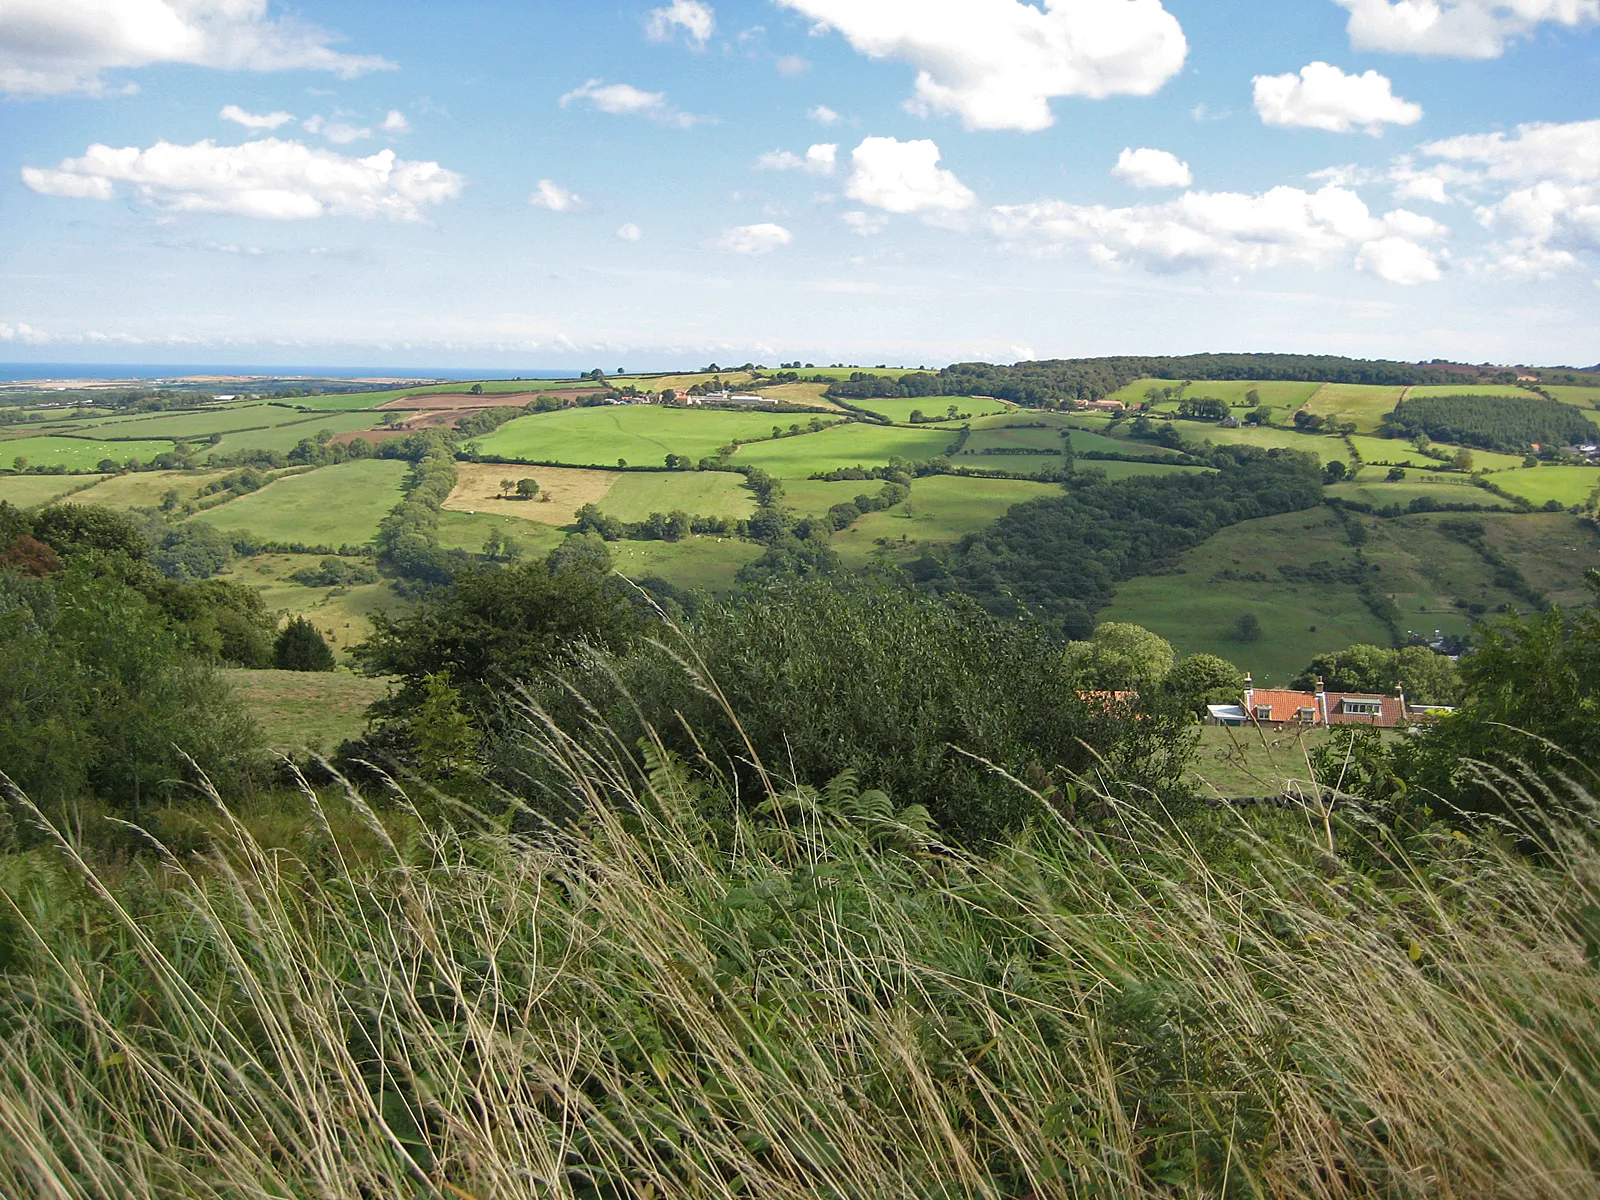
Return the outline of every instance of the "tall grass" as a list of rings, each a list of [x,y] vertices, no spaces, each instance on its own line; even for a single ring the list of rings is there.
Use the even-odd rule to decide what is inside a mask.
[[[842,777],[817,790],[782,783],[738,800],[661,752],[572,739],[530,712],[528,734],[585,820],[581,827],[520,838],[493,821],[421,824],[398,845],[361,795],[304,793],[312,826],[295,853],[265,847],[218,802],[210,850],[107,879],[58,834],[4,879],[10,961],[0,983],[0,1195],[23,1197],[786,1197],[1381,1196],[1565,1198],[1600,1194],[1600,975],[1591,926],[1600,911],[1600,854],[1591,838],[1561,834],[1538,866],[1487,839],[1437,832],[1403,843],[1336,815],[1333,854],[1320,818],[1228,814],[1187,826],[1082,790],[1076,808],[1101,807],[1096,833],[1052,813],[1026,835],[979,858],[933,842],[924,815]],[[349,805],[380,852],[354,857],[323,804]]]

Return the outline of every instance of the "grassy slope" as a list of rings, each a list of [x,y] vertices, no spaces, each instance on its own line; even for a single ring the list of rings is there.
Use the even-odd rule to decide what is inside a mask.
[[[1524,388],[1513,385],[1475,384],[1453,385],[1426,385],[1416,386],[1406,389],[1405,395],[1406,399],[1462,395],[1523,398],[1536,398],[1536,394]]]
[[[294,572],[320,563],[322,555],[267,554],[236,562],[223,578],[259,589],[268,609],[282,618],[302,616],[312,621],[330,641],[342,659],[351,646],[365,638],[370,631],[370,616],[379,609],[398,609],[405,605],[387,582],[344,588],[312,588],[293,583],[290,578]]]
[[[622,541],[610,544],[617,571],[632,578],[656,576],[684,589],[725,590],[732,587],[737,570],[764,554],[764,547],[733,538],[692,537],[677,543]]]
[[[521,546],[528,557],[542,556],[558,545],[566,534],[557,526],[538,521],[490,512],[445,511],[441,513],[438,530],[439,543],[444,548],[480,553],[492,532],[497,532],[504,538],[511,538]]]
[[[1381,427],[1383,415],[1393,411],[1406,389],[1394,386],[1347,384],[1324,384],[1304,406],[1308,412],[1326,417],[1337,417],[1340,422],[1353,422],[1360,433],[1370,433]]]
[[[205,471],[160,471],[131,473],[106,478],[103,482],[73,497],[75,503],[99,505],[114,509],[148,508],[157,507],[168,490],[178,491],[181,500],[191,501],[197,498],[201,488],[211,481],[222,477],[229,472],[218,470]]]
[[[682,511],[695,515],[721,516],[737,519],[747,517],[754,511],[755,497],[744,484],[743,476],[728,472],[674,472],[670,473],[622,473],[600,503],[603,511],[624,521],[641,521],[654,512]]]
[[[935,396],[916,399],[879,398],[848,401],[853,406],[877,413],[900,423],[909,423],[913,411],[919,410],[929,417],[943,417],[951,405],[955,405],[959,413],[969,415],[974,418],[1008,412],[1008,406],[997,400],[958,396]]]
[[[1293,410],[1303,405],[1322,385],[1315,383],[1276,381],[1215,381],[1199,380],[1191,383],[1184,395],[1192,397],[1222,399],[1233,407],[1247,404],[1246,395],[1251,389],[1258,392],[1262,403],[1269,407]],[[1137,380],[1114,393],[1109,398],[1131,405],[1144,402],[1148,389],[1178,387],[1183,381],[1148,379]]]
[[[890,458],[925,459],[943,454],[955,437],[952,432],[850,423],[818,433],[743,446],[735,457],[735,463],[759,466],[780,477],[804,477],[842,466],[887,466]]]
[[[262,402],[254,402],[197,410],[115,418],[96,422],[93,427],[103,437],[161,437],[192,440],[207,437],[214,433],[226,433],[248,429],[267,428],[307,421],[315,416],[292,407]]]
[[[1594,411],[1600,410],[1600,388],[1564,386],[1548,386],[1543,389],[1553,397],[1563,402],[1585,410]]]
[[[1269,449],[1287,449],[1316,454],[1324,463],[1335,460],[1349,462],[1349,452],[1342,439],[1331,435],[1304,434],[1285,428],[1244,426],[1228,429],[1209,422],[1178,421],[1175,425],[1186,443],[1198,446],[1207,441],[1220,445],[1249,445]]]
[[[974,479],[955,476],[935,476],[914,481],[910,500],[892,509],[865,515],[850,528],[835,534],[831,544],[848,566],[862,565],[880,549],[897,559],[917,556],[930,544],[953,542],[992,523],[1014,505],[1044,496],[1061,495],[1060,485],[1034,483],[1029,481]]]
[[[386,695],[387,683],[342,670],[333,672],[290,672],[271,670],[227,670],[222,673],[234,693],[259,724],[270,748],[290,752],[308,748],[330,753],[344,740],[359,736],[366,726],[365,707]]]
[[[1554,602],[1570,606],[1582,606],[1592,602],[1593,596],[1584,585],[1586,570],[1600,569],[1600,530],[1568,514],[1541,514],[1508,515],[1484,522],[1487,543],[1518,565],[1532,587],[1542,591]]]
[[[69,476],[7,475],[0,477],[0,500],[21,508],[26,508],[43,505],[85,483],[102,476]]]
[[[333,546],[366,543],[376,534],[378,523],[399,501],[408,463],[392,460],[358,460],[278,480],[264,488],[206,512],[205,519],[222,529],[247,530],[260,539]]]
[[[9,466],[16,457],[25,457],[31,467],[61,466],[70,471],[92,471],[101,460],[110,459],[121,464],[134,457],[145,463],[158,455],[173,450],[173,442],[166,440],[106,441],[78,438],[43,436],[0,441],[0,462]]]
[[[267,429],[227,434],[211,453],[215,456],[231,455],[243,450],[269,450],[287,453],[302,440],[315,437],[324,430],[337,434],[377,428],[383,420],[378,414],[362,412],[321,414],[299,414],[296,421]]]
[[[621,459],[633,465],[662,465],[667,454],[686,455],[696,461],[737,438],[751,439],[769,436],[776,421],[772,414],[693,410],[646,406],[604,406],[519,417],[478,442],[482,454],[529,461],[548,461],[583,466],[611,467]]]
[[[1422,498],[1442,503],[1478,504],[1499,508],[1510,508],[1510,503],[1491,493],[1471,486],[1467,477],[1453,474],[1427,474],[1412,471],[1405,482],[1390,483],[1383,481],[1387,469],[1369,467],[1362,472],[1359,482],[1340,483],[1327,488],[1327,494],[1334,497],[1370,504],[1380,508],[1393,504],[1408,505],[1413,499]]]
[[[1538,505],[1554,499],[1564,505],[1586,505],[1600,483],[1600,470],[1593,467],[1565,466],[1541,466],[1497,472],[1493,477],[1493,482],[1511,493],[1525,498]]]

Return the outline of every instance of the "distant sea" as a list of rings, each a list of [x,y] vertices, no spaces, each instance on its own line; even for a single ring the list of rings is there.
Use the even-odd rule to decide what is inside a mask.
[[[478,369],[442,368],[429,370],[379,367],[361,368],[341,367],[190,364],[168,364],[0,363],[0,381],[9,383],[58,379],[124,379],[150,381],[196,376],[255,376],[277,378],[304,377],[327,379],[377,378],[483,380],[506,379],[556,379],[577,377],[578,370],[522,369]]]

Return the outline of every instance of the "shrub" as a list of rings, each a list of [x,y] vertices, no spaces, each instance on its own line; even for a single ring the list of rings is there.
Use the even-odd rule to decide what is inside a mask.
[[[304,617],[294,617],[278,636],[274,650],[274,665],[278,670],[307,672],[325,672],[334,670],[335,658],[333,651],[314,624]]]

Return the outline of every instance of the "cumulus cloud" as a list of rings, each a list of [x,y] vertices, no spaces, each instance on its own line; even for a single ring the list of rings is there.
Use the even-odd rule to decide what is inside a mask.
[[[558,213],[575,211],[584,207],[584,202],[578,195],[548,179],[540,179],[529,198],[529,203],[535,207],[542,208]]]
[[[1190,192],[1164,204],[1114,208],[1071,204],[1055,201],[995,208],[991,214],[991,228],[1003,241],[1049,254],[1078,246],[1099,263],[1136,265],[1155,272],[1216,269],[1249,272],[1296,264],[1320,267],[1341,260],[1359,259],[1361,268],[1397,283],[1425,282],[1417,260],[1424,256],[1438,268],[1437,256],[1415,239],[1442,237],[1444,227],[1403,209],[1377,218],[1354,191],[1330,184],[1313,193],[1284,185],[1260,194]],[[1397,244],[1403,241],[1416,248],[1414,254]],[[1379,241],[1387,244],[1369,251],[1368,246]]]
[[[976,196],[951,172],[939,167],[940,151],[935,142],[926,139],[903,142],[891,137],[867,137],[852,152],[853,172],[845,193],[860,203],[892,213],[952,214],[971,208],[976,202]]]
[[[747,256],[759,256],[768,254],[792,242],[793,236],[788,229],[774,223],[760,223],[732,228],[726,231],[712,243],[715,248]]]
[[[160,142],[146,150],[92,144],[81,158],[64,160],[57,169],[23,168],[22,180],[31,189],[44,195],[110,200],[119,184],[127,185],[138,202],[171,212],[228,214],[274,220],[295,220],[337,215],[409,221],[424,220],[428,208],[460,195],[465,180],[436,162],[399,161],[391,149],[360,159],[271,137],[237,146],[219,146],[208,140],[185,146]]]
[[[337,36],[291,17],[271,15],[268,0],[8,0],[0,6],[0,92],[16,94],[108,93],[105,71],[172,63],[261,71],[300,69],[324,70],[348,78],[395,65],[379,57],[343,54],[331,48]]]
[[[1016,0],[777,0],[782,4],[840,32],[860,54],[907,61],[919,70],[909,107],[916,113],[958,114],[969,129],[1040,131],[1054,122],[1048,101],[1059,96],[1152,95],[1182,68],[1188,47],[1179,22],[1156,0],[1043,0],[1043,8]]]
[[[613,115],[630,115],[643,116],[661,123],[686,128],[705,123],[708,119],[679,111],[671,105],[665,93],[644,91],[625,83],[607,84],[601,79],[590,79],[582,86],[562,96],[558,102],[563,109],[580,102],[598,111]]]
[[[293,114],[279,110],[269,114],[257,114],[249,112],[236,105],[229,104],[220,111],[219,116],[223,119],[236,123],[253,130],[273,130],[284,124],[294,120]]]
[[[652,10],[647,19],[646,32],[649,39],[657,41],[672,41],[680,32],[691,46],[702,50],[715,31],[714,9],[699,0],[673,0],[669,6]]]
[[[1124,148],[1112,173],[1114,177],[1141,188],[1165,187],[1188,187],[1192,182],[1192,174],[1188,165],[1169,152],[1147,148]]]
[[[1478,59],[1500,57],[1510,40],[1530,34],[1542,24],[1576,27],[1600,20],[1600,0],[1335,0],[1350,13],[1348,32],[1354,49]]]
[[[618,239],[628,242],[638,242],[642,240],[643,234],[641,228],[636,224],[629,222],[619,227],[615,235]]]
[[[838,147],[835,143],[811,145],[803,157],[790,151],[776,151],[761,155],[756,164],[758,169],[787,171],[801,170],[820,175],[831,175],[836,167]]]
[[[404,113],[399,110],[390,110],[382,123],[381,128],[383,132],[393,135],[399,135],[408,133],[412,130],[409,120]]]
[[[1265,125],[1288,128],[1308,128],[1344,134],[1359,130],[1375,137],[1382,136],[1384,124],[1407,126],[1418,122],[1424,114],[1421,106],[1393,95],[1391,80],[1371,69],[1360,75],[1348,75],[1339,68],[1321,61],[1308,64],[1297,74],[1254,77],[1254,107]]]
[[[302,128],[307,132],[321,136],[336,144],[345,145],[372,137],[371,128],[357,126],[338,120],[330,121],[320,115],[315,115],[302,122]]]
[[[842,119],[839,113],[825,105],[820,104],[810,109],[807,115],[810,119],[824,125],[831,125],[839,123]]]
[[[1513,137],[1503,132],[1462,136],[1425,143],[1420,149],[1424,155],[1480,170],[1490,179],[1516,181],[1555,179],[1576,182],[1600,180],[1600,119],[1567,123],[1531,123],[1518,126]]]
[[[851,232],[859,236],[867,237],[879,234],[887,228],[888,218],[880,213],[871,213],[857,210],[844,212],[842,219]]]

